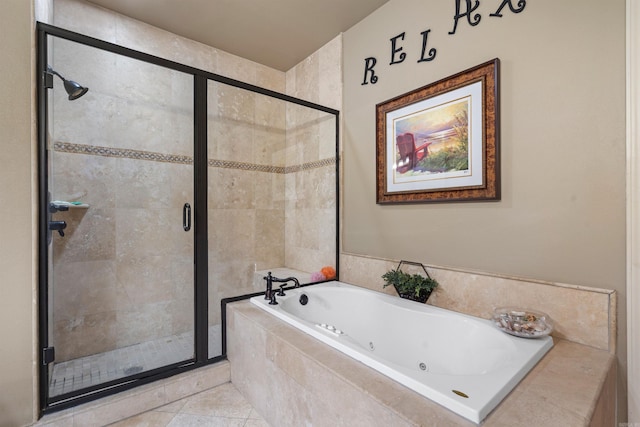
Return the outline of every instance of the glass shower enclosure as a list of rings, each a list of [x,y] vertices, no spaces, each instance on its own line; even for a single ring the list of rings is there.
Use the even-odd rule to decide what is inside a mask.
[[[328,264],[338,270],[337,254],[338,170],[337,143],[338,111],[47,25],[38,23],[40,86],[39,92],[40,282],[41,401],[43,410],[56,410],[224,359],[224,322],[222,300],[253,295],[263,290],[262,276],[268,271],[297,275],[306,284],[311,273]]]
[[[83,389],[97,389],[126,377],[194,359],[194,232],[192,227],[194,198],[194,76],[186,73],[50,35],[45,77],[47,88],[47,220],[49,335],[55,357],[51,367],[48,395],[52,398],[69,395]],[[79,98],[66,92],[70,80],[89,89]]]

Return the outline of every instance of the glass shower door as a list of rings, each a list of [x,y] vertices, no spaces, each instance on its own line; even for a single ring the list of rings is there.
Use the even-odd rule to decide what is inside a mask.
[[[254,91],[211,80],[208,84],[207,148],[208,164],[208,285],[209,307],[208,316],[209,358],[221,356],[223,323],[219,302],[224,299],[266,291],[264,276],[271,272],[278,278],[295,277],[303,284],[310,283],[312,274],[324,266],[337,267],[337,118],[335,114]]]
[[[194,231],[192,226],[194,126],[193,76],[188,74],[49,35],[49,65],[53,87],[48,92],[48,120],[49,262],[49,346],[55,348],[55,359],[50,366],[49,399],[62,399],[81,390],[91,391],[130,377],[138,377],[170,365],[182,364],[194,359]],[[90,89],[79,98],[71,100],[62,78],[75,81]]]

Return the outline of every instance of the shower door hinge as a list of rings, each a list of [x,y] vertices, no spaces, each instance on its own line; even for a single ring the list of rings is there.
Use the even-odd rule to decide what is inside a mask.
[[[43,365],[47,365],[51,363],[55,360],[55,351],[54,347],[48,347],[43,349],[43,355],[42,359],[43,361]]]
[[[50,73],[46,71],[44,73],[44,87],[47,89],[52,89],[54,84],[53,81],[53,74]]]

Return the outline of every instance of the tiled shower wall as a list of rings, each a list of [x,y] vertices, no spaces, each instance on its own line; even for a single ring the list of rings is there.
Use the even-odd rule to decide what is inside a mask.
[[[261,291],[264,285],[253,280],[254,271],[284,267],[310,272],[319,270],[324,265],[334,265],[336,256],[335,231],[336,227],[335,122],[334,116],[265,96],[214,82],[209,82],[209,164],[216,167],[209,169],[209,303],[210,325],[219,322],[219,299]]]
[[[306,170],[286,175],[287,206],[286,210],[285,263],[287,267],[308,272],[318,271],[324,266],[335,266],[335,254],[337,230],[336,205],[338,198],[336,191],[335,165],[330,162],[336,158],[336,152],[341,153],[341,146],[336,147],[336,125],[333,119],[324,114],[294,106],[287,105],[287,165],[309,164],[317,161],[327,163],[324,167]],[[286,94],[341,111],[342,106],[342,36],[340,35],[329,42],[286,73]]]
[[[208,185],[209,255],[209,325],[220,323],[220,299],[255,292],[253,285],[253,272],[257,269],[281,266],[284,262],[284,155],[286,140],[284,105],[282,101],[216,82],[209,82],[208,87],[209,116],[208,121],[208,158],[211,166],[213,158],[217,167],[209,168]]]
[[[54,232],[52,236],[52,260],[53,338],[58,362],[181,333],[193,329],[193,234],[182,231],[182,205],[193,202],[193,118],[192,77],[187,75],[62,40],[54,40],[49,62],[58,72],[89,87],[90,91],[78,100],[68,101],[59,81],[54,82],[50,106],[51,200],[84,202],[90,207],[54,213],[53,219],[67,221],[64,237]]]
[[[181,221],[182,205],[191,195],[191,145],[183,141],[192,141],[191,80],[156,78],[157,67],[139,68],[129,60],[87,48],[66,50],[56,47],[54,69],[90,87],[90,93],[112,97],[106,108],[95,104],[90,95],[73,102],[58,100],[51,121],[57,126],[53,133],[54,179],[59,191],[52,199],[82,200],[92,207],[54,215],[68,221],[67,237],[53,240],[57,254],[55,272],[54,311],[63,314],[53,322],[57,362],[192,329],[192,234],[180,232],[175,239],[133,228],[129,218],[138,218],[150,231]],[[219,298],[257,291],[253,286],[253,271],[284,266],[311,272],[335,263],[335,123],[331,116],[217,83],[209,83],[209,232],[210,326],[219,322]],[[288,73],[283,73],[157,29],[79,0],[56,0],[55,25],[338,109],[340,98],[332,98],[340,89],[340,37]],[[136,75],[152,82],[147,91],[134,83]],[[166,109],[179,112],[170,120],[160,118]],[[125,124],[124,130],[110,125],[116,119]]]

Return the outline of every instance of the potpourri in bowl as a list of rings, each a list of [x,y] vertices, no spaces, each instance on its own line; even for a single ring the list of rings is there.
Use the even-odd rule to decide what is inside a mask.
[[[492,319],[497,328],[504,332],[515,336],[527,338],[535,338],[549,335],[553,329],[553,323],[547,314],[537,311],[527,309],[509,308],[499,308],[495,309]]]

